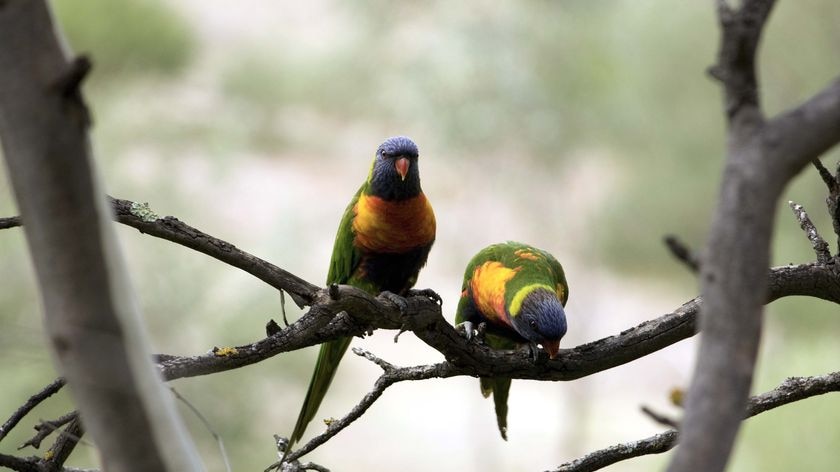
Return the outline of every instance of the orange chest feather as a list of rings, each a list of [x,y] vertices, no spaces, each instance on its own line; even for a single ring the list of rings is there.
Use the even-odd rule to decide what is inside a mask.
[[[387,201],[374,196],[361,195],[353,209],[354,213],[353,227],[356,246],[368,251],[379,253],[403,253],[433,243],[435,236],[436,224],[433,210],[425,196],[421,193],[417,197],[400,201]]]
[[[475,268],[470,283],[470,288],[476,307],[488,319],[497,323],[510,325],[505,307],[505,284],[516,275],[520,268],[511,269],[496,261],[489,261]]]

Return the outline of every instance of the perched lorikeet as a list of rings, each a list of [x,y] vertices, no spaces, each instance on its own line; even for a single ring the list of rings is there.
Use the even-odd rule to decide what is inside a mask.
[[[360,288],[373,295],[386,291],[405,296],[415,283],[420,269],[424,266],[435,238],[436,226],[435,217],[431,206],[421,189],[418,164],[418,149],[415,143],[406,136],[389,137],[377,149],[369,175],[346,209],[339,225],[326,283],[349,284]],[[324,343],[321,347],[313,375],[294,430],[289,439],[287,451],[301,438],[307,426],[315,415],[330,385],[338,366],[352,339],[348,337]]]
[[[487,345],[500,349],[511,349],[528,342],[534,349],[539,343],[552,359],[557,356],[560,341],[567,329],[564,307],[568,298],[568,287],[561,264],[548,252],[514,241],[489,246],[480,251],[469,263],[465,272],[461,296],[456,315],[456,323],[468,325],[467,332],[471,333],[471,326],[485,323],[487,329],[485,338]],[[507,378],[480,378],[481,393],[486,397],[493,394],[498,426],[503,439],[507,440],[507,401],[511,380]]]

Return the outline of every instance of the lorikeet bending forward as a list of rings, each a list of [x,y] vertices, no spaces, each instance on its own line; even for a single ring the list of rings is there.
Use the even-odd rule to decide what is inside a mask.
[[[377,149],[369,175],[344,212],[337,233],[326,283],[349,284],[360,288],[373,295],[386,291],[405,296],[416,281],[420,269],[424,266],[435,238],[436,224],[432,208],[421,189],[418,164],[418,148],[408,137],[398,136],[387,139]],[[352,339],[348,337],[324,343],[321,347],[309,388],[293,432],[290,437],[287,452],[301,438],[307,426],[315,415],[330,385],[338,366]]]
[[[468,323],[474,325],[484,322],[487,328],[486,342],[489,346],[500,349],[512,349],[521,344],[542,345],[552,359],[557,356],[560,341],[566,332],[567,326],[564,308],[568,298],[568,288],[562,267],[552,255],[542,250],[518,242],[508,242],[489,246],[479,252],[470,262],[465,272],[461,296],[456,315],[456,323]],[[507,440],[507,401],[511,380],[507,378],[480,378],[481,393],[486,397],[493,394],[498,426],[503,439]]]

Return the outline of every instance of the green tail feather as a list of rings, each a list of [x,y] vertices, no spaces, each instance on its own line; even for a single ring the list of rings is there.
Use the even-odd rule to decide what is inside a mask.
[[[290,437],[286,452],[291,451],[293,445],[301,439],[308,425],[316,414],[325,396],[334,377],[341,359],[351,343],[352,337],[338,339],[322,344],[310,384],[296,424],[293,432]]]
[[[507,441],[507,418],[508,408],[507,404],[511,382],[510,378],[480,378],[481,391],[484,397],[488,397],[492,393],[493,397],[498,428],[503,439]]]

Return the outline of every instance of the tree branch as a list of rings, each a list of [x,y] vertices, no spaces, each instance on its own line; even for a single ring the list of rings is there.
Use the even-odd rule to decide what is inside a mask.
[[[828,263],[831,257],[828,244],[820,235],[815,226],[802,206],[792,201],[788,202],[802,229],[806,234],[815,252],[818,263],[824,264]]]
[[[840,253],[840,165],[838,166],[836,175],[832,175],[818,159],[814,159],[812,162],[817,169],[821,177],[825,183],[829,192],[826,201],[829,215],[831,218],[834,231],[838,238],[838,250]]]
[[[49,384],[39,392],[31,396],[22,406],[18,408],[4,424],[0,428],[0,441],[2,441],[15,426],[30,412],[43,401],[59,391],[65,384],[65,379],[59,378]]]
[[[17,227],[21,226],[22,222],[20,217],[14,216],[16,217],[10,217],[0,218],[0,229],[5,229]]]
[[[59,372],[66,378],[82,416],[100,450],[104,467],[114,472],[133,470],[199,470],[198,456],[148,356],[148,351],[113,233],[103,195],[99,192],[87,135],[90,117],[78,87],[91,66],[85,58],[68,59],[66,46],[58,38],[46,0],[5,0],[0,7],[0,86],[0,138],[15,197],[26,225],[24,230],[39,287],[44,313],[44,323]]]
[[[272,287],[289,292],[297,304],[302,307],[311,304],[314,300],[318,287],[264,260],[243,251],[229,243],[209,235],[184,223],[172,216],[159,218],[145,206],[132,201],[110,198],[116,220],[121,223],[135,228],[143,233],[174,242],[212,257],[255,276]]]
[[[386,389],[395,383],[410,380],[421,380],[446,377],[451,367],[445,363],[426,366],[406,367],[397,367],[379,358],[367,351],[357,348],[353,348],[353,352],[358,356],[363,357],[380,366],[384,372],[375,382],[373,390],[366,394],[360,402],[346,415],[340,419],[329,422],[326,431],[313,438],[303,446],[287,455],[285,461],[278,461],[268,467],[265,472],[274,469],[280,470],[283,463],[291,463],[324,443],[344,429],[361,416],[379,399]]]
[[[840,79],[796,109],[765,122],[760,106],[755,55],[764,25],[774,4],[774,0],[744,0],[738,10],[731,9],[725,0],[718,0],[718,15],[722,30],[722,39],[714,75],[722,80],[728,126],[727,158],[719,198],[701,271],[701,294],[706,302],[700,321],[704,335],[700,343],[695,371],[687,397],[683,431],[683,445],[673,457],[668,472],[701,470],[719,472],[726,466],[740,423],[739,414],[743,411],[751,383],[761,334],[762,310],[768,288],[766,276],[777,201],[783,188],[797,172],[840,139]]]
[[[55,420],[45,421],[41,420],[35,427],[36,433],[34,436],[18,447],[18,450],[30,446],[36,449],[40,448],[40,445],[43,440],[61,427],[78,418],[78,414],[75,410],[73,412],[63,415]]]
[[[619,444],[591,453],[581,458],[564,464],[553,470],[553,472],[590,472],[598,470],[618,462],[645,455],[663,453],[671,449],[677,444],[679,433],[675,430],[670,430],[641,440]],[[827,393],[840,391],[840,371],[822,376],[789,378],[774,390],[750,398],[747,405],[746,412],[742,419],[750,418],[769,410],[815,396]]]

